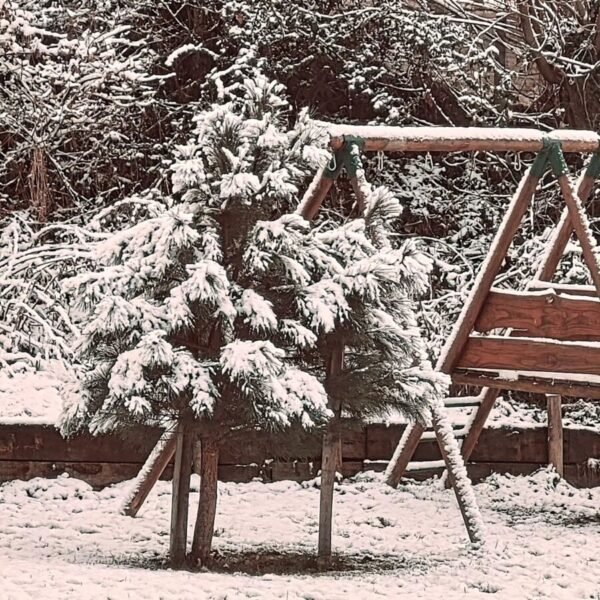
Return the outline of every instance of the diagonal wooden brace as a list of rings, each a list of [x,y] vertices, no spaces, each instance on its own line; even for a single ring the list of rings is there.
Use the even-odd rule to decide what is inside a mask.
[[[495,237],[491,249],[477,278],[447,344],[443,350],[436,366],[437,370],[450,374],[465,344],[500,268],[534,193],[546,164],[547,154],[530,167],[521,181]],[[417,446],[424,431],[422,425],[415,423],[405,433],[388,466],[386,473],[386,481],[389,485],[397,486]]]
[[[553,277],[573,231],[573,225],[571,221],[569,208],[565,207],[561,215],[559,222],[555,228],[549,241],[547,249],[543,255],[535,277],[537,281],[551,281]],[[591,194],[598,175],[596,167],[600,161],[600,154],[595,154],[592,158],[588,166],[578,179],[576,187],[576,194],[583,204],[586,202]]]

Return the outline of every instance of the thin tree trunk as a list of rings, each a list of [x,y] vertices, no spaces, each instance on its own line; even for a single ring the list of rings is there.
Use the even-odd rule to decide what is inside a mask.
[[[341,465],[341,444],[340,421],[341,409],[340,400],[332,401],[332,409],[335,415],[328,424],[323,440],[322,453],[319,522],[318,547],[318,562],[320,567],[326,567],[330,564],[332,556],[333,500],[336,471]],[[341,373],[343,366],[344,348],[342,344],[336,344],[332,350],[327,369],[327,376],[330,381]]]
[[[192,469],[193,441],[193,433],[181,422],[178,427],[173,482],[173,489],[171,511],[170,550],[170,564],[173,569],[181,568],[185,561],[187,546],[187,530],[189,501],[190,479]]]
[[[215,439],[203,439],[201,451],[201,472],[200,493],[197,517],[196,521],[190,558],[193,566],[203,566],[207,564],[210,558],[217,504],[218,478],[218,445]]]
[[[319,522],[318,551],[318,562],[320,567],[327,567],[331,561],[332,555],[332,534],[333,512],[333,501],[335,478],[341,451],[341,437],[337,416],[328,426],[323,440],[322,453]]]

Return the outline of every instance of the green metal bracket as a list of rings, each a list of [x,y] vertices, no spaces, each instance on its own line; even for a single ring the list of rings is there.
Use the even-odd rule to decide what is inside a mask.
[[[545,146],[547,143],[550,149],[549,154],[548,161],[552,169],[553,174],[557,177],[559,177],[568,173],[568,169],[561,146],[560,142],[556,140],[544,140]]]
[[[357,136],[344,136],[344,148],[347,148],[347,153],[345,165],[347,173],[350,178],[356,177],[357,171],[362,168],[362,163],[360,155],[360,152],[364,146],[365,140]]]
[[[549,150],[546,145],[546,140],[544,137],[544,147],[542,151],[536,155],[535,159],[531,167],[530,174],[535,177],[539,179],[542,177],[547,167],[549,154]]]
[[[586,177],[590,177],[596,180],[600,175],[600,153],[594,153],[586,169],[585,174]]]
[[[537,155],[531,168],[531,175],[541,179],[548,165],[551,167],[553,174],[557,177],[561,176],[567,173],[568,169],[565,161],[560,142],[549,138],[543,138],[543,150]]]
[[[344,138],[344,143],[342,147],[334,153],[332,159],[324,171],[324,176],[332,179],[336,179],[344,167],[351,178],[356,177],[357,170],[363,167],[360,157],[360,151],[364,145],[364,139],[358,136],[346,135]]]

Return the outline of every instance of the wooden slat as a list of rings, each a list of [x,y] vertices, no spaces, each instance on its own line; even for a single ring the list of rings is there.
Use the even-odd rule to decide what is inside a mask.
[[[343,477],[352,477],[359,473],[359,472],[363,471],[363,461],[343,461],[341,467],[340,473],[341,473]],[[310,479],[313,477],[308,477],[305,479]]]
[[[513,336],[553,338],[560,340],[600,340],[600,301],[596,298],[579,298],[560,296],[551,290],[540,292],[517,293],[492,289],[475,324],[476,331],[485,332],[498,328],[514,328]]]
[[[345,460],[363,460],[366,454],[366,445],[367,439],[366,430],[363,426],[357,427],[355,423],[346,428],[342,428],[342,438],[341,442],[342,446],[342,455]]]
[[[343,144],[345,135],[359,136],[365,140],[364,151],[416,152],[499,151],[517,151],[540,152],[544,147],[544,138],[559,139],[563,152],[594,152],[600,148],[598,135],[591,131],[559,130],[548,133],[533,129],[490,128],[472,127],[407,127],[359,126],[327,123],[322,121],[314,122],[326,128],[331,137],[330,144],[332,148],[339,149]]]
[[[392,455],[406,428],[405,424],[376,424],[371,424],[366,427],[366,448],[365,459],[372,460],[380,460],[384,459],[388,460]]]
[[[564,448],[564,459],[565,463],[582,463],[586,462],[588,458],[596,458],[600,459],[600,433],[587,429],[566,427],[563,431],[565,441]]]
[[[469,459],[473,462],[534,463],[547,464],[547,438],[546,429],[541,423],[539,427],[496,427],[485,429],[482,433],[477,445],[473,450]]]
[[[455,408],[476,407],[480,405],[481,401],[480,396],[464,396],[460,397],[445,398],[444,402],[444,406],[448,409]]]
[[[385,460],[389,460],[401,439],[403,434],[406,429],[406,425],[396,424],[391,425],[377,424],[371,424],[366,427],[367,441],[365,459],[370,461]],[[412,458],[417,461],[441,460],[438,446],[436,441],[422,441],[418,446]]]
[[[283,480],[300,481],[304,481],[316,477],[318,473],[315,463],[306,461],[272,461],[265,470],[268,472],[268,479],[265,478],[266,481],[279,481]]]
[[[587,344],[583,342],[577,343],[553,341],[549,340],[541,341],[531,338],[512,338],[496,336],[480,337],[471,336],[457,363],[457,368],[468,369],[494,369],[514,371],[555,372],[581,374],[600,375],[600,345]]]
[[[451,374],[453,383],[462,385],[485,386],[510,391],[512,390],[539,394],[556,393],[564,396],[594,399],[600,399],[600,386],[559,379],[552,379],[540,377],[534,377],[527,375],[519,375],[517,379],[503,377],[500,373],[475,371],[476,370],[457,370]]]
[[[488,473],[494,470],[494,463],[501,469],[506,465],[513,474],[530,463],[545,465],[548,461],[546,428],[541,426],[537,428],[490,428],[483,430],[478,443],[471,455],[471,459],[475,464],[468,465],[469,474],[475,477],[485,465],[490,465]],[[16,479],[30,479],[36,477],[55,477],[65,472],[98,488],[132,478],[140,470],[141,463],[125,463],[75,462],[14,460],[0,460],[0,482]],[[320,467],[319,461],[316,454],[307,456],[304,462],[288,462],[274,461],[262,467],[255,465],[219,465],[219,477],[221,481],[247,482],[256,477],[262,477],[264,481],[276,481],[282,479],[312,479]],[[571,481],[570,472],[580,485],[590,485],[593,480],[600,484],[600,472],[589,474],[585,464],[589,457],[600,457],[600,433],[589,430],[564,427],[564,458],[566,479]],[[404,425],[368,425],[367,430],[370,435],[372,449],[376,450],[378,461],[366,460],[363,467],[360,460],[343,461],[342,473],[349,476],[361,470],[385,469],[402,432]],[[414,461],[437,460],[441,458],[436,444],[432,442],[420,443]],[[87,440],[92,452],[97,439],[90,436]],[[171,476],[171,470],[169,466],[163,474],[168,480]]]
[[[138,463],[72,462],[65,462],[34,460],[0,460],[0,483],[15,480],[28,480],[36,477],[53,478],[65,473],[74,478],[82,480],[97,489],[134,478],[142,465]],[[170,467],[165,472],[170,477]]]
[[[70,462],[77,461],[100,462],[104,463],[117,462],[143,463],[161,435],[161,429],[148,427],[135,427],[122,434],[92,436],[88,434],[79,435],[64,439],[55,427],[43,425],[12,424],[8,425],[0,425],[0,459],[13,459],[17,456],[19,460],[56,461]]]

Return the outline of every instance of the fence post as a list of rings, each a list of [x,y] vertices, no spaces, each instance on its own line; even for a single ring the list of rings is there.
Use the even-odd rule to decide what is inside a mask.
[[[547,394],[548,432],[548,462],[555,467],[558,474],[562,477],[564,476],[563,436],[563,428],[561,410],[561,396],[554,394]]]

